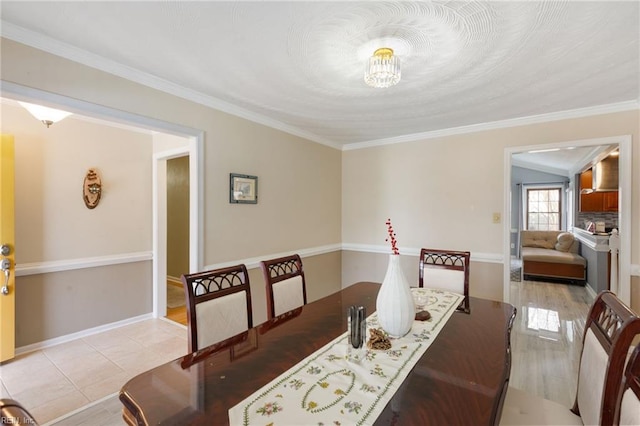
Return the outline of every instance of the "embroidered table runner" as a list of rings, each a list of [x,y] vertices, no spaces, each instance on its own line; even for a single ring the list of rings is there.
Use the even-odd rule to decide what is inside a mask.
[[[398,389],[413,367],[430,345],[463,299],[463,295],[425,288],[411,288],[414,297],[419,293],[427,296],[425,308],[433,316],[427,321],[414,321],[410,332],[402,338],[391,339],[392,347],[387,351],[363,349],[362,361],[356,362],[348,360],[349,345],[346,332],[300,362],[229,410],[230,425],[287,425],[372,424]],[[367,328],[380,328],[375,312],[367,320]]]

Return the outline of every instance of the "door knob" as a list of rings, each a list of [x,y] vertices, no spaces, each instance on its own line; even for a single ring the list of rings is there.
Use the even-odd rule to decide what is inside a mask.
[[[10,260],[5,258],[0,261],[0,269],[5,272],[4,273],[5,277],[5,281],[4,285],[0,288],[0,293],[4,295],[6,295],[9,293],[9,289],[8,284],[9,284],[10,272],[11,262]]]

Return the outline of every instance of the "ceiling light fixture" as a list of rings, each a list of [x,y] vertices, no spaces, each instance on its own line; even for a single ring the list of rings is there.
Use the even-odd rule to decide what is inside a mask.
[[[48,127],[53,124],[63,119],[72,114],[72,113],[64,111],[46,107],[34,104],[23,102],[17,102],[26,109],[37,119],[43,123]]]
[[[399,58],[393,55],[394,51],[390,48],[385,47],[377,49],[374,53],[373,56],[369,58],[368,65],[365,70],[364,80],[367,85],[377,88],[386,88],[394,85],[399,82],[401,77],[400,62]]]

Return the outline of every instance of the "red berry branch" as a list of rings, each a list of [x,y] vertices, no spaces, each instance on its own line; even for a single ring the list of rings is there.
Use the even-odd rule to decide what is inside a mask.
[[[399,255],[399,250],[397,246],[397,241],[395,237],[396,235],[394,231],[391,223],[391,219],[390,218],[384,223],[386,223],[388,231],[389,237],[384,240],[388,242],[390,241],[391,245],[392,253],[395,255]]]

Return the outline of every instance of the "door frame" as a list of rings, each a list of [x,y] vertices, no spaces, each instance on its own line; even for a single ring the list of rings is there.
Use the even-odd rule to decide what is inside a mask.
[[[200,252],[199,247],[201,241],[198,223],[200,216],[197,211],[200,184],[197,164],[199,157],[197,153],[198,143],[196,138],[192,137],[188,139],[188,146],[154,153],[152,169],[153,181],[153,266],[153,316],[157,318],[167,316],[167,296],[166,292],[167,272],[167,206],[166,202],[167,186],[167,174],[166,169],[168,160],[185,156],[189,156],[189,272],[196,272],[200,270],[202,263],[197,256],[191,254]]]
[[[190,141],[187,149],[190,160],[190,195],[189,199],[190,209],[190,251],[189,260],[191,272],[200,270],[204,262],[204,240],[202,231],[204,227],[204,131],[112,108],[25,86],[1,80],[0,96],[20,101],[35,103],[68,111],[76,114],[111,122],[186,138]],[[153,299],[152,312],[155,317],[166,315],[166,219],[164,228],[159,227],[155,221],[158,214],[154,200],[153,209],[153,237],[152,241]],[[157,175],[153,173],[152,199],[157,196]],[[157,251],[163,248],[158,242],[160,238],[158,232],[164,232],[164,254]],[[161,254],[165,257],[162,274],[158,274]],[[154,154],[152,160],[154,173],[160,158],[156,159]],[[158,291],[163,292],[165,298],[159,297]],[[163,275],[164,279],[161,286],[159,280]],[[164,309],[161,309],[160,303],[164,304]]]
[[[618,223],[620,234],[619,264],[620,272],[618,277],[619,281],[618,296],[624,303],[630,306],[631,241],[631,202],[632,156],[632,135],[621,135],[609,137],[579,140],[536,145],[506,147],[504,151],[504,174],[503,217],[507,220],[503,220],[503,300],[509,303],[510,299],[511,223],[511,182],[512,154],[535,150],[555,148],[582,147],[617,144],[620,150],[619,163],[619,200]]]

